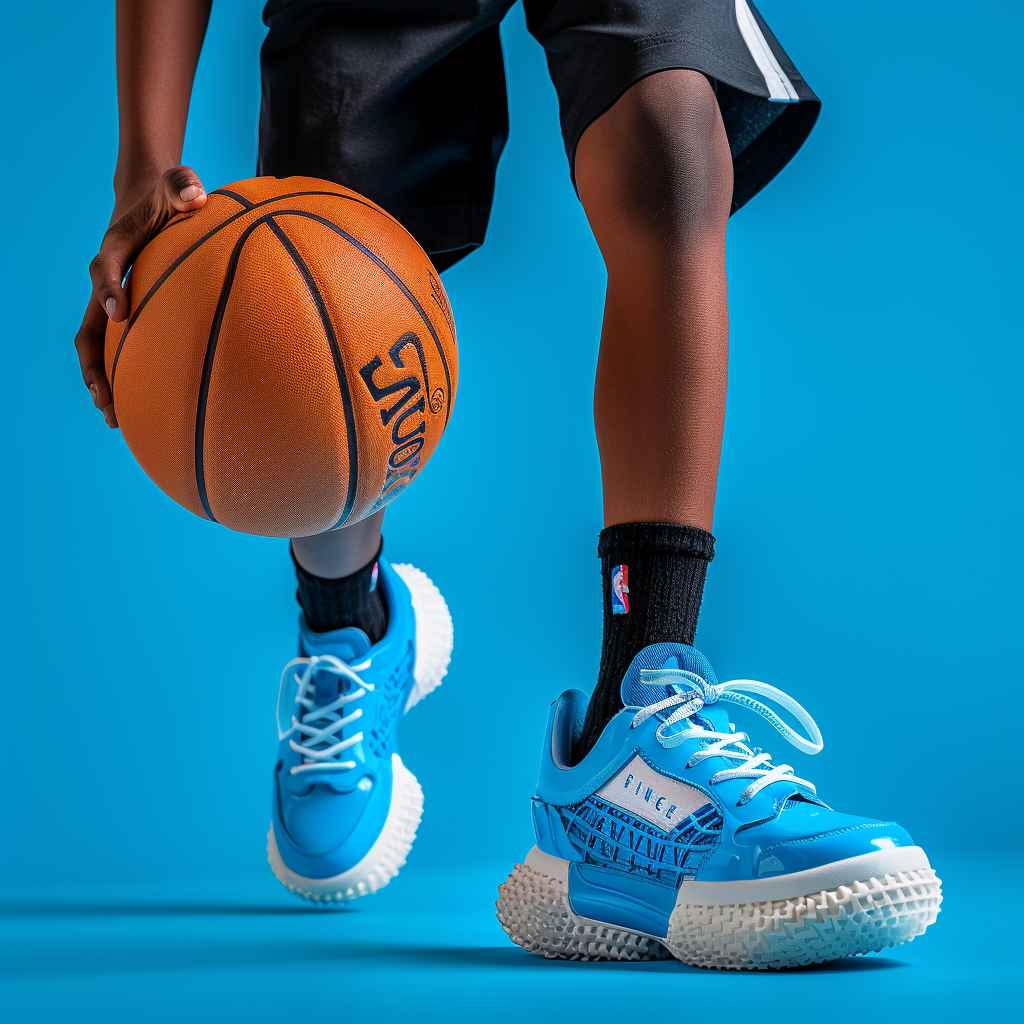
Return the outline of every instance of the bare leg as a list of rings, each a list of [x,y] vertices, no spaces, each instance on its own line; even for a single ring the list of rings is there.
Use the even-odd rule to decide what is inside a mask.
[[[728,359],[728,316],[724,237],[732,199],[732,157],[711,83],[697,71],[673,70],[651,75],[633,86],[583,134],[576,153],[578,191],[608,269],[606,305],[595,391],[595,422],[602,466],[605,525],[633,522],[675,523],[711,531],[725,411]]]
[[[654,642],[693,645],[707,566],[713,554],[712,526],[725,410],[728,361],[728,314],[724,243],[733,187],[732,157],[714,90],[703,74],[671,69],[636,83],[584,133],[576,150],[576,175],[580,196],[608,269],[608,286],[595,390],[595,422],[602,467],[605,529],[599,541],[604,595],[604,624],[601,665],[575,754],[583,757],[621,706],[620,685],[635,655]]]
[[[291,543],[295,559],[304,570],[318,577],[335,579],[351,575],[368,564],[376,555],[381,543],[381,528],[385,509],[380,511],[348,527],[313,536],[293,539]]]

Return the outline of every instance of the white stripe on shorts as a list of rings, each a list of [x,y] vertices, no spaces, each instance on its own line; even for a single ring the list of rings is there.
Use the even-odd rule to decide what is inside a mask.
[[[735,12],[740,31],[751,55],[763,76],[769,91],[769,100],[775,102],[797,102],[799,98],[792,84],[770,48],[745,0],[735,0]]]

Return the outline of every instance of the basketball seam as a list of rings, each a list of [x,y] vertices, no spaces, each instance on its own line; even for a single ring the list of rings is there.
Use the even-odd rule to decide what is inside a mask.
[[[450,373],[446,357],[434,326],[421,305],[408,287],[388,264],[338,225],[316,214],[297,210],[274,211],[275,216],[286,216],[296,215],[317,221],[347,240],[379,266],[400,289],[416,310],[430,333],[442,362],[447,384],[447,400],[445,426],[447,426],[450,417],[452,394]]]
[[[239,194],[225,188],[221,188],[214,191],[211,195],[223,196],[239,203],[244,209],[249,210],[253,209],[255,204]]]
[[[334,197],[356,202],[380,213],[384,213],[369,202],[356,196],[331,192],[311,190],[286,194],[256,203],[249,209],[244,209],[221,222],[187,248],[159,277],[139,303],[129,319],[118,343],[112,363],[110,377],[110,384],[112,395],[117,366],[121,353],[130,332],[142,311],[156,292],[177,268],[194,252],[211,237],[243,216],[264,205],[286,199],[308,196]]]
[[[161,232],[179,224],[183,223],[191,219],[195,216],[195,212],[185,212],[177,215],[166,223],[161,230]]]
[[[354,504],[358,482],[358,454],[354,415],[344,362],[330,316],[323,298],[308,266],[292,241],[281,226],[273,219],[273,215],[268,215],[268,225],[271,229],[302,276],[323,324],[334,364],[341,394],[347,434],[348,460],[348,479],[347,492],[343,510],[331,529],[343,524],[350,514]]]
[[[240,257],[245,243],[257,227],[269,220],[272,215],[266,214],[249,225],[239,237],[231,253],[215,311],[205,354],[197,403],[195,435],[195,476],[201,504],[211,522],[218,522],[210,507],[205,480],[204,449],[206,412],[214,359],[224,315]]]

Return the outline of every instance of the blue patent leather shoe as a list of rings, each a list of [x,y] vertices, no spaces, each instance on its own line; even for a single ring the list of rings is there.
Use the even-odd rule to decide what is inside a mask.
[[[820,732],[808,712],[782,691],[752,679],[719,683],[708,661],[691,646],[659,642],[639,652],[622,681],[623,710],[610,721],[596,744],[577,765],[570,756],[582,726],[588,698],[579,690],[566,691],[551,707],[533,810],[537,843],[499,889],[498,917],[510,938],[527,950],[549,957],[634,960],[673,957],[695,966],[741,969],[786,968],[873,951],[912,940],[937,919],[942,889],[923,849],[898,825],[834,811],[819,798],[812,784],[755,747],[730,723],[726,705],[733,702],[759,714],[797,748],[815,754],[823,747]],[[807,735],[797,733],[756,697],[769,698],[795,717]]]

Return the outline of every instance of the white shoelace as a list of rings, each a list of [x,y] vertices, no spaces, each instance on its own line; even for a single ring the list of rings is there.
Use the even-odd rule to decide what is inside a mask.
[[[747,747],[749,736],[743,732],[720,733],[691,722],[686,728],[672,731],[674,727],[694,716],[704,707],[719,700],[730,701],[757,713],[776,729],[792,745],[805,753],[816,754],[824,747],[821,733],[810,714],[796,701],[781,690],[756,680],[737,679],[712,685],[696,674],[685,670],[665,668],[640,671],[644,683],[681,685],[687,688],[642,709],[633,718],[632,727],[637,727],[653,715],[675,708],[663,721],[656,733],[658,741],[668,749],[691,739],[706,741],[708,745],[692,754],[685,767],[690,768],[706,758],[721,757],[742,763],[712,775],[709,783],[714,784],[737,778],[753,780],[740,796],[739,804],[745,804],[764,788],[775,782],[784,781],[803,794],[814,798],[816,794],[813,784],[796,776],[790,765],[771,765],[771,754]],[[767,697],[792,713],[807,733],[807,738],[797,733],[764,704],[747,695],[752,693]]]
[[[293,671],[293,680],[298,686],[294,702],[300,708],[292,712],[290,729],[278,735],[281,740],[294,734],[299,736],[301,743],[289,738],[289,747],[303,756],[303,763],[290,769],[291,774],[313,769],[346,771],[355,767],[357,762],[337,760],[340,753],[364,739],[361,731],[341,741],[334,741],[338,731],[362,717],[363,709],[357,708],[347,715],[338,713],[346,706],[358,700],[374,689],[373,685],[361,679],[357,672],[369,668],[370,660],[351,666],[332,655],[295,658],[286,665],[282,673],[281,688],[285,688],[288,672]],[[356,684],[356,689],[324,705],[315,704],[315,684],[314,677],[317,672],[329,672],[349,679]]]

